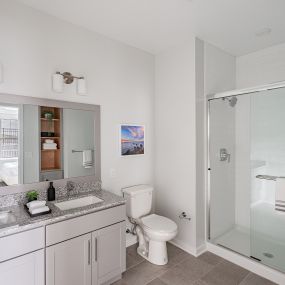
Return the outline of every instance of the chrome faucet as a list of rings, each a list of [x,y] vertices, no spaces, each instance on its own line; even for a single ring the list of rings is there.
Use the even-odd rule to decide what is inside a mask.
[[[66,186],[67,190],[67,194],[68,196],[71,194],[69,193],[73,191],[75,187],[75,183],[72,181],[67,181]]]

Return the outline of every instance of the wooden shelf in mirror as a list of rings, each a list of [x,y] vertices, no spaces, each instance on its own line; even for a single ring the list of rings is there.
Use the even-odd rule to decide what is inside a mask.
[[[57,168],[44,168],[46,169],[42,169],[41,172],[55,171],[60,171],[63,169]]]
[[[41,120],[46,121],[59,121],[59,119],[50,119],[44,118],[40,118]]]
[[[41,106],[40,109],[41,118],[40,116],[41,133],[51,133],[55,136],[40,136],[41,150],[41,171],[45,171],[60,170],[62,169],[62,161],[61,148],[60,150],[61,144],[61,108]],[[43,149],[43,145],[46,139],[53,140],[57,145],[57,149]],[[46,112],[51,113],[53,118],[49,119],[44,117]]]
[[[55,137],[41,136],[41,139],[57,139],[61,137],[56,137],[55,135]]]

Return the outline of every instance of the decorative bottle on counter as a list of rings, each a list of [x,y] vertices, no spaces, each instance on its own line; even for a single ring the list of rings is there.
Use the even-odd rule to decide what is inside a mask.
[[[55,199],[55,189],[53,185],[53,181],[52,183],[51,181],[48,189],[47,192],[47,197],[48,201],[54,201]]]

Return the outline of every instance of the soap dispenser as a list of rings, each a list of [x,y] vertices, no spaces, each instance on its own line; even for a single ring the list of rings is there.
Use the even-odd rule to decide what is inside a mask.
[[[52,183],[51,181],[48,189],[47,192],[47,197],[48,201],[54,201],[55,199],[55,189],[53,185],[53,181]]]

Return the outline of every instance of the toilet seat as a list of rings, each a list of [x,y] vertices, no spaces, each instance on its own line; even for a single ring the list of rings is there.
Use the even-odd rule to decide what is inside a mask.
[[[169,219],[163,216],[158,215],[154,214],[152,214],[141,218],[141,222],[144,229],[145,230],[163,234],[163,233],[167,234],[168,233],[172,233],[177,232],[177,227],[176,223]]]

